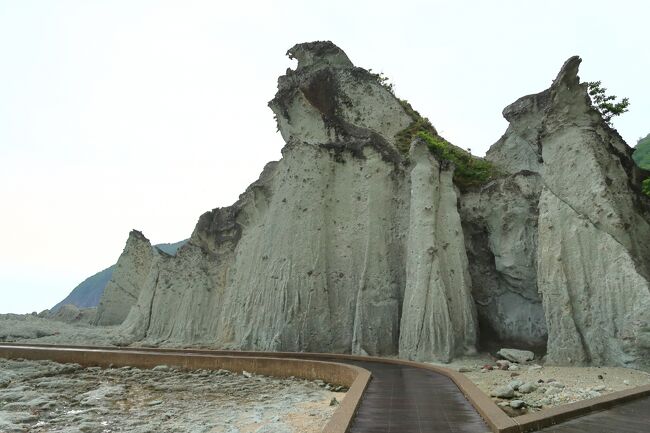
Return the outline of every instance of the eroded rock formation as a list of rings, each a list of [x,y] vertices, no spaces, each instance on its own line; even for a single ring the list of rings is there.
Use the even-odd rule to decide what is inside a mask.
[[[259,178],[230,206],[202,214],[190,239],[174,257],[152,248],[138,236],[131,235],[98,313],[98,323],[123,322],[122,331],[132,339],[154,344],[203,344],[221,348],[269,350],[346,352],[444,361],[475,350],[477,343],[504,342],[548,352],[549,360],[561,363],[595,363],[648,367],[650,344],[650,293],[648,287],[648,201],[638,190],[643,174],[631,163],[629,148],[590,105],[585,86],[577,79],[578,58],[570,58],[549,90],[519,99],[503,111],[511,126],[486,156],[503,174],[485,185],[459,190],[454,184],[454,164],[434,155],[420,139],[413,140],[407,153],[398,139],[420,119],[372,74],[354,66],[344,52],[328,41],[295,45],[288,53],[299,65],[279,78],[277,95],[270,103],[285,143],[282,160],[268,164]]]
[[[114,269],[110,280],[105,289],[98,307],[95,323],[99,325],[112,325],[121,324],[127,316],[131,308],[138,299],[144,281],[149,273],[152,263],[153,250],[151,244],[141,232],[134,230],[130,233],[124,249]]]
[[[591,105],[585,83],[580,83],[577,75],[580,58],[574,57],[566,62],[550,88],[541,93],[523,97],[504,109],[504,117],[511,123],[505,135],[488,151],[487,158],[505,170],[515,174],[464,197],[463,216],[471,230],[466,235],[474,268],[482,265],[493,282],[473,287],[480,314],[502,337],[513,338],[511,323],[525,336],[547,338],[547,359],[551,362],[567,364],[623,365],[650,369],[650,286],[648,282],[650,259],[650,219],[648,198],[640,192],[639,183],[647,174],[636,168],[631,158],[632,150]],[[493,268],[484,253],[494,256]],[[513,293],[519,295],[513,304]]]

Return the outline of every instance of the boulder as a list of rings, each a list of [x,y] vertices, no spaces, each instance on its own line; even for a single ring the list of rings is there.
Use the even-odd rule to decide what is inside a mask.
[[[533,352],[524,350],[512,349],[507,349],[505,348],[498,351],[497,355],[509,361],[517,363],[524,363],[533,360],[535,356]]]

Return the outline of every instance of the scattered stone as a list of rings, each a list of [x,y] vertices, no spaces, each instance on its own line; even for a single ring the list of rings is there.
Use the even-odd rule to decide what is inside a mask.
[[[491,396],[501,398],[506,398],[508,399],[514,397],[515,393],[514,394],[514,389],[507,385],[503,386],[501,386],[496,388],[491,392]]]
[[[524,401],[522,400],[512,400],[511,402],[510,400],[509,406],[515,409],[519,409],[525,407],[526,405]]]
[[[247,378],[252,378],[253,376],[253,374],[249,372],[244,370],[243,372],[242,370],[242,375]]]
[[[524,394],[528,394],[537,390],[537,386],[534,383],[530,382],[526,382],[521,385],[518,390],[519,392]]]
[[[546,389],[545,394],[551,396],[551,395],[555,395],[561,392],[562,391],[558,388],[554,387],[550,387]]]
[[[511,364],[508,368],[509,371],[516,371],[520,370],[520,368],[518,364]]]
[[[502,349],[497,352],[497,355],[507,360],[518,363],[524,363],[530,361],[534,359],[534,353],[530,351],[514,349]]]
[[[152,368],[153,371],[169,371],[170,369],[170,367],[166,365],[158,365]]]
[[[471,368],[467,367],[460,367],[459,369],[458,367],[458,372],[462,373],[466,373],[474,371]]]
[[[519,380],[513,380],[508,383],[508,386],[514,390],[518,390],[521,385],[523,385],[523,382]]]
[[[537,370],[541,370],[543,368],[542,366],[537,364],[532,364],[534,365],[529,366],[528,370],[531,371]]]
[[[333,397],[330,402],[330,406],[334,406],[339,405],[339,403],[337,399],[335,398],[337,397]]]

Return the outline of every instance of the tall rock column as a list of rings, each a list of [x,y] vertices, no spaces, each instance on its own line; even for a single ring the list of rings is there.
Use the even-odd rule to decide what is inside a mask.
[[[476,342],[476,327],[475,308],[471,295],[471,286],[460,218],[457,208],[457,195],[452,179],[454,169],[447,164],[439,162],[433,157],[423,142],[417,140],[412,144],[411,153],[412,167],[410,173],[410,213],[409,232],[406,247],[406,285],[402,313],[399,356],[411,359],[422,360],[437,359],[448,363],[454,356],[474,351]]]

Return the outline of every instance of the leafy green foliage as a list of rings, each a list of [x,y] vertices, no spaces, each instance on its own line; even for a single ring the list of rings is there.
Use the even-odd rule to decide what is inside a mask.
[[[594,82],[588,82],[588,92],[591,99],[596,108],[600,113],[606,122],[611,125],[611,120],[614,116],[618,116],[628,111],[629,103],[629,98],[623,98],[620,102],[616,102],[617,96],[613,95],[607,95],[606,92],[607,88],[601,87],[601,81],[596,81]]]
[[[636,164],[641,168],[646,170],[650,170],[650,134],[644,138],[639,139],[636,146],[632,157]],[[641,187],[642,187],[642,192],[650,197],[650,178],[643,180]]]
[[[499,175],[499,173],[496,169],[489,161],[472,156],[470,152],[465,151],[453,145],[436,134],[433,135],[426,131],[420,131],[415,135],[425,141],[430,151],[440,159],[452,162],[456,167],[454,174],[454,181],[461,189],[477,185],[483,184]]]
[[[407,155],[411,143],[420,132],[428,133],[433,136],[438,136],[437,132],[433,126],[427,118],[421,116],[417,111],[413,109],[409,102],[399,99],[398,100],[405,112],[414,120],[409,126],[403,130],[397,133],[395,137],[396,141],[396,146],[400,152]]]
[[[643,194],[650,197],[650,178],[647,178],[641,182],[641,189]]]
[[[392,94],[394,95],[394,84],[390,82],[390,79],[382,72],[378,73],[374,73],[373,74],[372,69],[368,69],[368,71],[373,78],[381,85],[385,88]]]
[[[644,138],[643,138],[638,141],[633,154],[632,157],[638,166],[646,170],[650,170],[650,134]]]
[[[403,154],[407,155],[411,144],[416,137],[425,141],[430,151],[440,159],[452,162],[455,166],[454,181],[461,189],[482,184],[496,177],[499,173],[491,163],[483,159],[472,156],[469,151],[465,151],[453,145],[439,136],[436,130],[428,119],[420,115],[411,105],[408,101],[397,98],[404,111],[413,120],[407,127],[395,135],[396,148]],[[394,86],[383,73],[376,74],[369,71],[371,76],[394,96]]]

